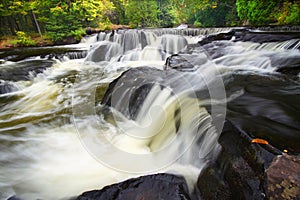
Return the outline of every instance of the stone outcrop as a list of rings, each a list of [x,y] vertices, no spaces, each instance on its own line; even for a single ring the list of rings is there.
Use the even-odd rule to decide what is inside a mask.
[[[101,190],[97,190],[86,192],[81,195],[73,200],[128,200],[132,199],[141,200],[167,199],[174,200],[190,200],[191,198],[184,178],[169,174],[156,174],[154,175],[145,176],[128,180],[120,183],[105,187]]]

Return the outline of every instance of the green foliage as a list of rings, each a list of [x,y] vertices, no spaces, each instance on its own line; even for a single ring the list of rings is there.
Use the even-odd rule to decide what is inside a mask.
[[[296,24],[300,24],[300,3],[296,2],[293,3],[288,1],[284,1],[282,6],[277,8],[278,10],[275,15],[279,25],[284,25],[286,24],[291,25]]]
[[[193,10],[192,11],[193,15],[191,15],[188,21],[189,23],[193,23],[197,22],[196,25],[198,23],[205,27],[216,27],[225,26],[229,24],[231,24],[237,21],[237,17],[235,4],[233,4],[231,0],[204,0],[200,7],[199,5]]]
[[[272,18],[271,16],[274,11],[274,9],[276,6],[276,1],[262,0],[253,0],[248,2],[248,14],[247,16],[251,24],[260,26],[265,25],[267,25],[272,22]]]
[[[25,33],[21,31],[19,31],[15,34],[17,35],[17,39],[14,41],[13,42],[14,45],[21,46],[33,46],[35,45],[35,41],[32,40],[30,36],[29,36]]]
[[[300,22],[300,3],[298,2],[294,2],[296,3],[292,4],[291,9],[290,7],[289,13],[286,18],[286,24],[298,24],[299,26]]]
[[[200,23],[202,22],[196,21],[195,21],[193,25],[194,25],[195,28],[203,27],[204,26]]]
[[[236,5],[239,18],[243,21],[247,21],[251,24],[249,25],[260,26],[268,25],[274,23],[280,25],[300,25],[300,4],[298,1],[278,0],[236,0]]]
[[[183,23],[194,24],[195,27],[230,26],[240,25],[246,23],[255,26],[260,26],[272,24],[285,25],[300,25],[300,2],[293,0],[191,0],[67,0],[63,1],[59,0],[0,0],[0,35],[15,35],[17,31],[30,32],[36,32],[40,35],[47,35],[54,41],[60,41],[73,36],[77,41],[81,38],[84,28],[90,27],[105,30],[118,26],[112,26],[111,22],[118,24],[129,25],[134,28],[137,27],[172,27]]]
[[[63,40],[63,38],[75,36],[77,37],[77,40],[81,35],[80,30],[84,27],[98,27],[99,23],[107,19],[106,15],[110,10],[114,9],[113,5],[110,1],[106,0],[78,0],[68,1],[50,0],[48,1],[41,1],[36,5],[39,9],[42,16],[47,16],[39,18],[40,21],[44,23],[49,36],[55,41],[59,41]]]
[[[159,10],[157,5],[156,0],[131,0],[125,7],[125,15],[128,19],[130,23],[128,24],[132,27],[135,28],[140,26],[143,27],[155,27],[158,23],[159,22],[158,18]]]
[[[85,34],[85,30],[81,28],[76,30],[71,31],[71,36],[73,36],[74,37],[76,41],[80,41]]]
[[[117,24],[128,24],[128,21],[125,15],[125,4],[126,6],[125,0],[111,0],[115,8],[116,9],[111,10],[111,11],[108,15],[109,18],[112,23]]]
[[[162,27],[172,27],[177,23],[176,16],[176,11],[175,13],[176,8],[172,2],[172,0],[159,0],[158,3],[159,14],[158,12],[159,26]]]
[[[248,0],[236,0],[236,4],[237,12],[239,17],[242,21],[246,21],[248,18]]]

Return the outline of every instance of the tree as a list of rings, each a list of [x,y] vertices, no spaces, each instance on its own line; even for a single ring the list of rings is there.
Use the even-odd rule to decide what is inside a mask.
[[[201,25],[205,27],[214,27],[218,26],[235,25],[238,18],[236,11],[236,9],[235,2],[231,0],[216,0],[214,1],[207,1],[205,2],[206,4],[196,11],[194,16],[195,17],[190,20],[190,23],[196,22]]]
[[[104,22],[108,20],[106,14],[114,8],[112,3],[107,0],[69,0],[65,1],[55,0],[48,0],[46,1],[37,1],[36,6],[39,11],[39,15],[38,20],[46,25],[45,26],[48,35],[55,41],[59,41],[66,37],[75,36],[80,36],[82,33],[82,28],[90,26],[95,27],[99,26],[99,22]]]
[[[275,9],[281,1],[282,0],[275,0],[271,1],[267,0],[237,0],[236,3],[238,15],[242,21],[248,21],[252,25],[258,26],[267,25],[275,21],[273,15]]]
[[[25,28],[29,27],[25,25],[24,28],[23,26],[26,22],[25,17],[30,9],[29,8],[29,2],[22,0],[1,0],[0,7],[1,23],[1,27],[9,27],[9,31],[1,30],[1,32],[6,32],[10,34],[14,34],[18,31],[19,31],[23,28],[27,29]]]
[[[124,0],[111,0],[115,8],[112,12],[111,12],[109,17],[111,22],[115,24],[127,24],[128,22],[128,21],[125,15],[125,9],[126,1]]]
[[[275,13],[275,17],[277,20],[279,25],[292,25],[294,24],[299,25],[300,23],[300,2],[294,1],[295,2],[285,0],[276,10],[274,13]]]
[[[129,20],[129,24],[133,27],[140,27],[138,26],[147,27],[152,27],[157,26],[159,21],[158,18],[159,11],[156,0],[130,0],[125,6],[125,15],[128,19]]]

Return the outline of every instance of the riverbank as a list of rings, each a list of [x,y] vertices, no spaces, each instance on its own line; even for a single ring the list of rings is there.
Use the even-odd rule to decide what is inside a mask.
[[[31,42],[32,43],[27,45],[18,41],[22,41],[22,39],[21,39],[16,36],[5,36],[1,37],[0,44],[0,49],[10,49],[24,47],[44,47],[58,45],[62,45],[75,44],[80,42],[80,40],[79,40],[74,37],[70,37],[63,39],[65,40],[55,42],[46,36],[38,36],[35,35],[31,36],[27,36]]]
[[[21,31],[17,32],[17,36],[1,36],[0,39],[0,49],[9,49],[23,47],[42,47],[58,45],[64,45],[75,44],[79,43],[84,36],[93,34],[98,33],[104,31],[109,31],[123,29],[129,29],[131,28],[127,25],[117,25],[113,24],[108,27],[105,28],[108,30],[104,30],[100,28],[86,28],[81,36],[72,36],[66,37],[62,40],[57,41],[53,41],[50,37],[47,36],[47,34],[41,36],[35,33],[33,34],[28,34]],[[19,36],[18,33],[22,33]]]

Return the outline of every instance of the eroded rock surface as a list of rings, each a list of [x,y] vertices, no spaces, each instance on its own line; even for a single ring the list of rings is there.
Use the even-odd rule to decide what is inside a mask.
[[[267,195],[270,200],[293,199],[293,200],[300,199],[300,156],[292,156],[285,154],[275,157],[270,167],[266,170],[267,182]]]

